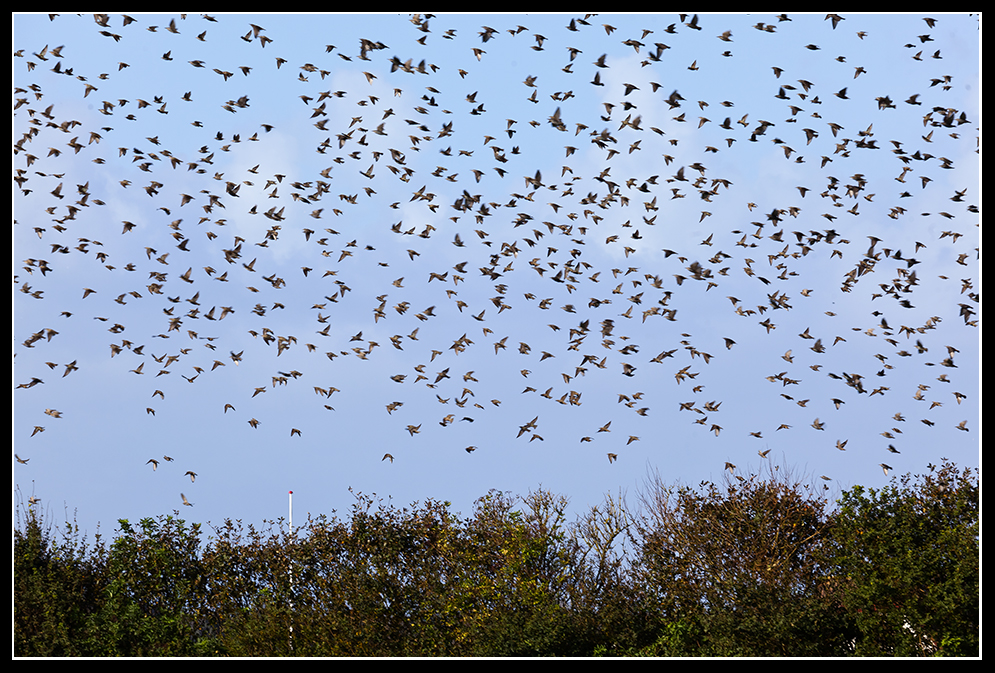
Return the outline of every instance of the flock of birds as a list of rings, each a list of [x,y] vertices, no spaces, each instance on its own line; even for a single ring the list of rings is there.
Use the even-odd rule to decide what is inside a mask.
[[[88,15],[49,15],[50,23],[71,22],[113,56],[90,71],[94,55],[15,30],[14,76],[15,402],[29,427],[14,426],[17,464],[27,466],[38,436],[73,419],[77,400],[55,409],[45,392],[72,378],[89,376],[99,398],[101,382],[129,377],[129,409],[166,435],[190,420],[169,411],[174,398],[191,396],[247,445],[260,426],[280,425],[288,443],[330,423],[383,464],[401,463],[406,439],[428,435],[440,445],[454,426],[488,428],[454,448],[472,454],[519,442],[558,444],[567,456],[594,444],[605,467],[619,463],[634,443],[659,442],[680,424],[705,437],[734,436],[765,460],[770,438],[799,425],[793,420],[760,427],[771,405],[810,414],[801,444],[852,452],[854,443],[888,475],[909,423],[971,427],[946,415],[975,394],[978,372],[958,367],[961,354],[978,352],[979,188],[977,169],[979,121],[950,102],[961,83],[947,74],[932,34],[945,18],[923,18],[918,35],[878,35],[861,30],[861,16],[774,16],[751,27],[771,43],[801,20],[827,39],[879,40],[918,68],[919,79],[867,95],[868,67],[813,42],[775,63],[752,63],[750,86],[767,100],[756,112],[724,92],[736,83],[716,72],[715,59],[742,60],[736,45],[749,37],[726,28],[723,15],[646,15],[639,31],[621,35],[612,16],[554,16],[560,32],[530,30],[511,15],[482,16],[476,35],[450,27],[452,16],[368,17],[371,36],[383,22],[407,22],[408,44],[350,34],[348,43],[310,45],[311,60],[295,63],[261,17]],[[131,73],[135,50],[155,49],[159,67],[191,90],[168,96],[166,74],[149,75],[127,98],[113,84]],[[832,414],[875,406],[883,397],[890,412],[874,421],[881,439],[853,441]],[[389,451],[363,445],[361,420],[341,411],[351,394],[364,416],[396,434]],[[477,74],[477,68],[513,43],[518,57],[501,65],[518,89]],[[317,400],[267,410],[264,401],[289,389],[313,391]],[[915,136],[890,136],[890,117],[913,112],[923,123]],[[175,459],[144,453],[125,468],[159,473]],[[809,78],[795,64],[821,55],[833,77]],[[199,450],[179,446],[188,479],[197,486]],[[791,193],[746,191],[766,177],[791,184]],[[529,73],[532,59],[557,60],[557,78]],[[282,161],[296,147],[312,147],[308,161]],[[910,389],[899,370],[931,374]],[[731,407],[757,424],[725,421]],[[958,169],[969,177],[957,188],[945,186]],[[547,434],[545,418],[567,419]],[[252,370],[252,384],[234,370]]]

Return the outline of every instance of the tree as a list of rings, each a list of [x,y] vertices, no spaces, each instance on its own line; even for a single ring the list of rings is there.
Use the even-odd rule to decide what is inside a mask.
[[[904,475],[880,490],[858,486],[843,494],[834,524],[834,556],[843,602],[860,627],[855,652],[863,656],[979,656],[979,485],[977,472],[969,468],[961,470],[944,459],[941,466],[929,465],[926,475]]]
[[[570,531],[579,548],[580,559],[574,571],[576,576],[573,600],[574,620],[582,622],[592,646],[588,651],[597,656],[623,656],[633,654],[654,641],[661,626],[645,602],[646,595],[632,571],[631,550],[626,544],[632,537],[629,533],[634,523],[634,517],[621,493],[617,496],[608,493],[603,503],[593,506],[579,517]]]
[[[646,653],[670,656],[835,656],[847,654],[850,628],[844,612],[829,590],[829,576],[819,557],[830,533],[825,518],[826,499],[774,468],[764,480],[757,476],[728,478],[722,486],[703,481],[697,488],[651,481],[642,499],[645,510],[635,524],[640,546],[635,568],[637,580],[663,625],[658,642]]]
[[[472,653],[476,656],[534,656],[556,654],[577,655],[576,632],[572,625],[570,608],[573,591],[571,580],[576,559],[576,547],[568,537],[564,513],[568,503],[564,497],[539,489],[521,499],[522,509],[517,509],[520,500],[495,490],[477,501],[475,515],[467,524],[467,572],[462,581],[463,587],[470,590],[476,604]]]
[[[89,547],[80,539],[78,528],[68,522],[59,539],[37,509],[32,507],[27,510],[22,523],[14,529],[13,613],[14,621],[14,656],[36,657],[88,655],[81,643],[85,638],[88,620],[100,607],[106,552],[98,532],[94,545]],[[18,507],[19,521],[22,509]]]
[[[184,521],[170,516],[143,519],[136,529],[125,519],[119,520],[119,533],[109,550],[102,592],[100,609],[89,617],[84,647],[88,656],[188,656],[198,654],[195,641],[205,635],[197,626],[203,602],[204,573],[199,556],[199,524],[187,528]]]
[[[216,529],[201,555],[205,578],[205,603],[199,612],[199,621],[211,639],[203,644],[204,654],[236,656],[286,656],[292,653],[292,605],[291,556],[297,552],[294,540],[283,530],[282,521],[265,521],[263,530],[250,525],[247,532],[242,531],[241,522],[233,522],[229,519]]]

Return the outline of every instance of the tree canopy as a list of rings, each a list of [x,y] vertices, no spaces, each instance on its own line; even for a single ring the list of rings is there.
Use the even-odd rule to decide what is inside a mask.
[[[824,491],[773,468],[763,475],[728,475],[722,483],[668,484],[653,476],[631,506],[621,493],[568,521],[568,498],[540,489],[521,496],[495,491],[483,495],[467,518],[451,511],[448,502],[431,501],[400,508],[359,493],[348,517],[319,516],[290,531],[280,519],[257,527],[227,520],[209,533],[171,514],[132,523],[122,519],[112,541],[84,541],[71,523],[58,531],[33,507],[19,506],[14,531],[14,656],[527,656],[979,656],[980,648],[979,595],[979,485],[977,472],[945,462],[921,475],[905,474],[880,490],[854,486],[831,503]]]

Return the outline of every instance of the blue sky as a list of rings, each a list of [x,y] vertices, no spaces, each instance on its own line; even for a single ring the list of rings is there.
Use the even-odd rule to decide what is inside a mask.
[[[177,510],[189,521],[254,523],[287,515],[287,491],[294,490],[295,519],[349,509],[355,490],[403,506],[434,497],[469,515],[474,500],[494,488],[522,495],[539,486],[567,496],[578,513],[619,492],[633,500],[649,474],[687,483],[722,479],[727,461],[742,475],[774,463],[831,490],[887,484],[880,463],[914,474],[943,459],[979,466],[980,20],[969,15],[846,15],[836,25],[823,14],[698,16],[630,14],[580,15],[213,15],[58,15],[14,15],[13,420],[14,498],[36,496],[55,519],[75,518],[86,532]]]

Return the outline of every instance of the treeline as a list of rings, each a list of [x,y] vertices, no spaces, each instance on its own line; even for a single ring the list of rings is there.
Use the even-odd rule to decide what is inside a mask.
[[[317,517],[290,533],[281,521],[265,522],[262,529],[227,521],[209,533],[172,515],[132,523],[122,520],[112,542],[83,540],[72,524],[55,530],[31,508],[19,508],[14,529],[14,655],[29,657],[62,656],[482,656],[755,656],[827,657],[858,656],[979,656],[979,484],[977,472],[944,462],[921,475],[904,475],[880,490],[855,487],[841,494],[831,508],[824,489],[796,482],[774,467],[767,474],[689,486],[650,479],[635,505],[613,496],[568,522],[565,499],[540,489],[521,498],[494,491],[479,499],[471,516],[460,518],[444,503],[432,501],[398,509],[358,493],[348,519]]]

